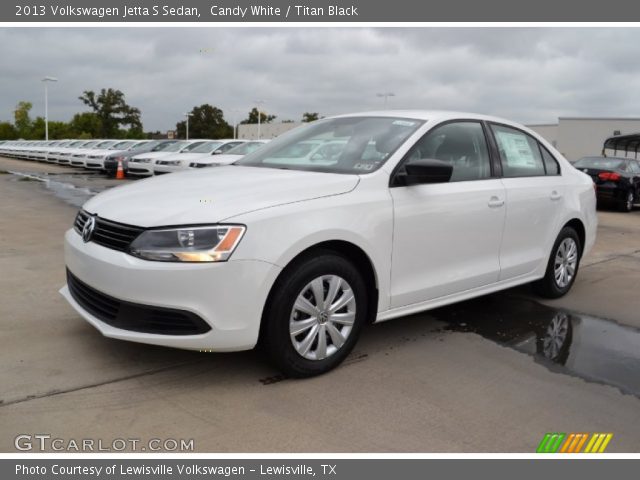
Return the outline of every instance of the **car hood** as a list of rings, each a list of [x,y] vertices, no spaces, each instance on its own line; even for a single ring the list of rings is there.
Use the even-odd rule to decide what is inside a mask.
[[[210,163],[214,164],[227,165],[232,163],[243,157],[243,155],[225,154],[218,154],[220,155],[215,155],[200,159],[201,163]]]
[[[89,200],[83,208],[90,213],[118,222],[145,227],[211,223],[218,222],[248,212],[290,203],[346,193],[353,190],[360,180],[357,175],[336,174],[253,167],[225,166],[220,168],[188,171],[148,179],[108,190]]]
[[[132,156],[133,159],[141,158],[142,159],[155,159],[163,157],[163,156],[172,155],[176,154],[176,152],[167,152],[160,151],[156,152],[150,152],[142,153]]]
[[[165,157],[161,159],[164,161],[179,160],[188,160],[195,159],[204,156],[206,157],[211,155],[207,154],[197,153],[178,153],[176,154],[169,154]]]

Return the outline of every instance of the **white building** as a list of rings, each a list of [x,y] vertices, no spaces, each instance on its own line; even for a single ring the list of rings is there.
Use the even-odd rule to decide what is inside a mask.
[[[617,135],[640,133],[640,118],[579,117],[559,117],[557,124],[546,124],[528,125],[528,127],[535,131],[551,143],[570,161],[575,161],[585,156],[598,155],[602,153],[603,144],[606,138]],[[607,150],[606,155],[614,155],[613,151]]]
[[[264,139],[271,139],[303,124],[300,122],[288,122],[286,123],[262,123],[260,126],[260,138],[258,135],[258,124],[238,124],[238,138],[243,139],[254,140],[259,138]]]

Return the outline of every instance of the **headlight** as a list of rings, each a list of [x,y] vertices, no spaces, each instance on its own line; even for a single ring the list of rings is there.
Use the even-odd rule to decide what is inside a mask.
[[[221,225],[206,227],[186,227],[173,229],[153,230],[148,230],[144,232],[131,243],[129,254],[148,260],[176,262],[218,262],[228,260],[244,234],[246,227],[238,225]]]
[[[148,163],[152,160],[148,158],[143,158],[141,159],[135,159],[134,161],[137,163]]]
[[[182,163],[182,161],[176,160],[174,161],[166,161],[165,164],[169,166],[180,166]]]

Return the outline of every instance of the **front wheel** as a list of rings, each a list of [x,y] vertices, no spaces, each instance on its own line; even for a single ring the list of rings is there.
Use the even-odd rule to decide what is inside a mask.
[[[565,295],[571,288],[577,275],[579,266],[581,250],[580,240],[575,230],[570,227],[565,227],[561,231],[557,238],[552,250],[547,266],[545,276],[540,280],[534,283],[534,287],[537,293],[547,298],[558,298]]]
[[[332,252],[324,252],[298,261],[286,269],[276,284],[263,318],[262,344],[277,367],[290,377],[308,377],[324,373],[334,368],[344,360],[355,344],[367,316],[367,294],[366,285],[358,269],[346,258]]]

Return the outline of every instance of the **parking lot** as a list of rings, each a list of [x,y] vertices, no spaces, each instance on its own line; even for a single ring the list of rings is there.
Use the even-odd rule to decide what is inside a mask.
[[[14,452],[14,438],[20,434],[46,434],[69,439],[162,438],[193,439],[196,452],[534,452],[545,432],[612,432],[608,452],[637,452],[640,445],[640,294],[640,208],[630,213],[600,210],[598,238],[594,250],[583,260],[577,282],[566,298],[542,303],[524,287],[431,312],[368,327],[350,358],[334,372],[307,380],[284,379],[255,352],[220,354],[181,351],[106,339],[77,315],[57,292],[64,283],[63,234],[71,226],[78,207],[90,195],[130,180],[116,180],[66,167],[0,158],[0,328],[2,372],[0,382],[0,451]],[[539,338],[558,313],[570,317],[572,333],[563,362],[550,362],[535,354]]]

